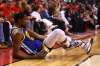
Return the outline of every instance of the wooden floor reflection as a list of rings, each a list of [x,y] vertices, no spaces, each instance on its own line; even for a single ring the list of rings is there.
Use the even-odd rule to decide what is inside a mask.
[[[89,55],[86,54],[83,49],[79,48],[69,49],[65,50],[61,48],[57,49],[52,51],[51,54],[52,56],[47,59],[40,59],[42,60],[38,59],[30,59],[24,60],[10,64],[9,66],[75,66],[84,60],[85,60],[91,55],[96,55],[100,54],[100,44],[99,46],[100,42],[100,34],[95,34],[97,35],[93,36],[94,40],[94,44],[93,45],[92,50]]]

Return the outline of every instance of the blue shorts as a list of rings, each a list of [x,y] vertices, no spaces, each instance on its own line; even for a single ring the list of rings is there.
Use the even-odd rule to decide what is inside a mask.
[[[42,41],[38,40],[32,40],[27,37],[25,37],[25,38],[22,45],[21,44],[21,48],[25,49],[23,50],[25,51],[29,54],[35,54],[41,50],[42,48]]]

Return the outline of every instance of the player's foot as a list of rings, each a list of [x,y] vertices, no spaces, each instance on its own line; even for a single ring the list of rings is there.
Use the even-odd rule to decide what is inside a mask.
[[[90,53],[93,42],[93,38],[92,38],[90,39],[89,39],[87,43],[84,45],[83,49],[85,49],[86,53],[89,54]]]

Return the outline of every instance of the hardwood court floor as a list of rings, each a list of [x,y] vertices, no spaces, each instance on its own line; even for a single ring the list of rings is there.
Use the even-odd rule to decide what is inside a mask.
[[[83,49],[79,48],[73,48],[64,50],[64,49],[60,48],[50,51],[52,52],[48,54],[52,55],[47,59],[29,59],[25,60],[27,59],[20,61],[16,62],[9,65],[10,66],[75,66],[88,58],[90,57],[88,56],[95,55],[99,55],[100,53],[100,44],[99,46],[100,42],[100,34],[95,34],[97,35],[93,36],[94,40],[94,44],[93,45],[92,50],[89,55],[86,54]]]

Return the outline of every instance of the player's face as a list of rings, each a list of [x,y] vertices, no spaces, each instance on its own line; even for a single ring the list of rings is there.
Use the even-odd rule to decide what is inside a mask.
[[[21,27],[25,28],[26,26],[26,21],[25,17],[21,19],[20,20]]]

